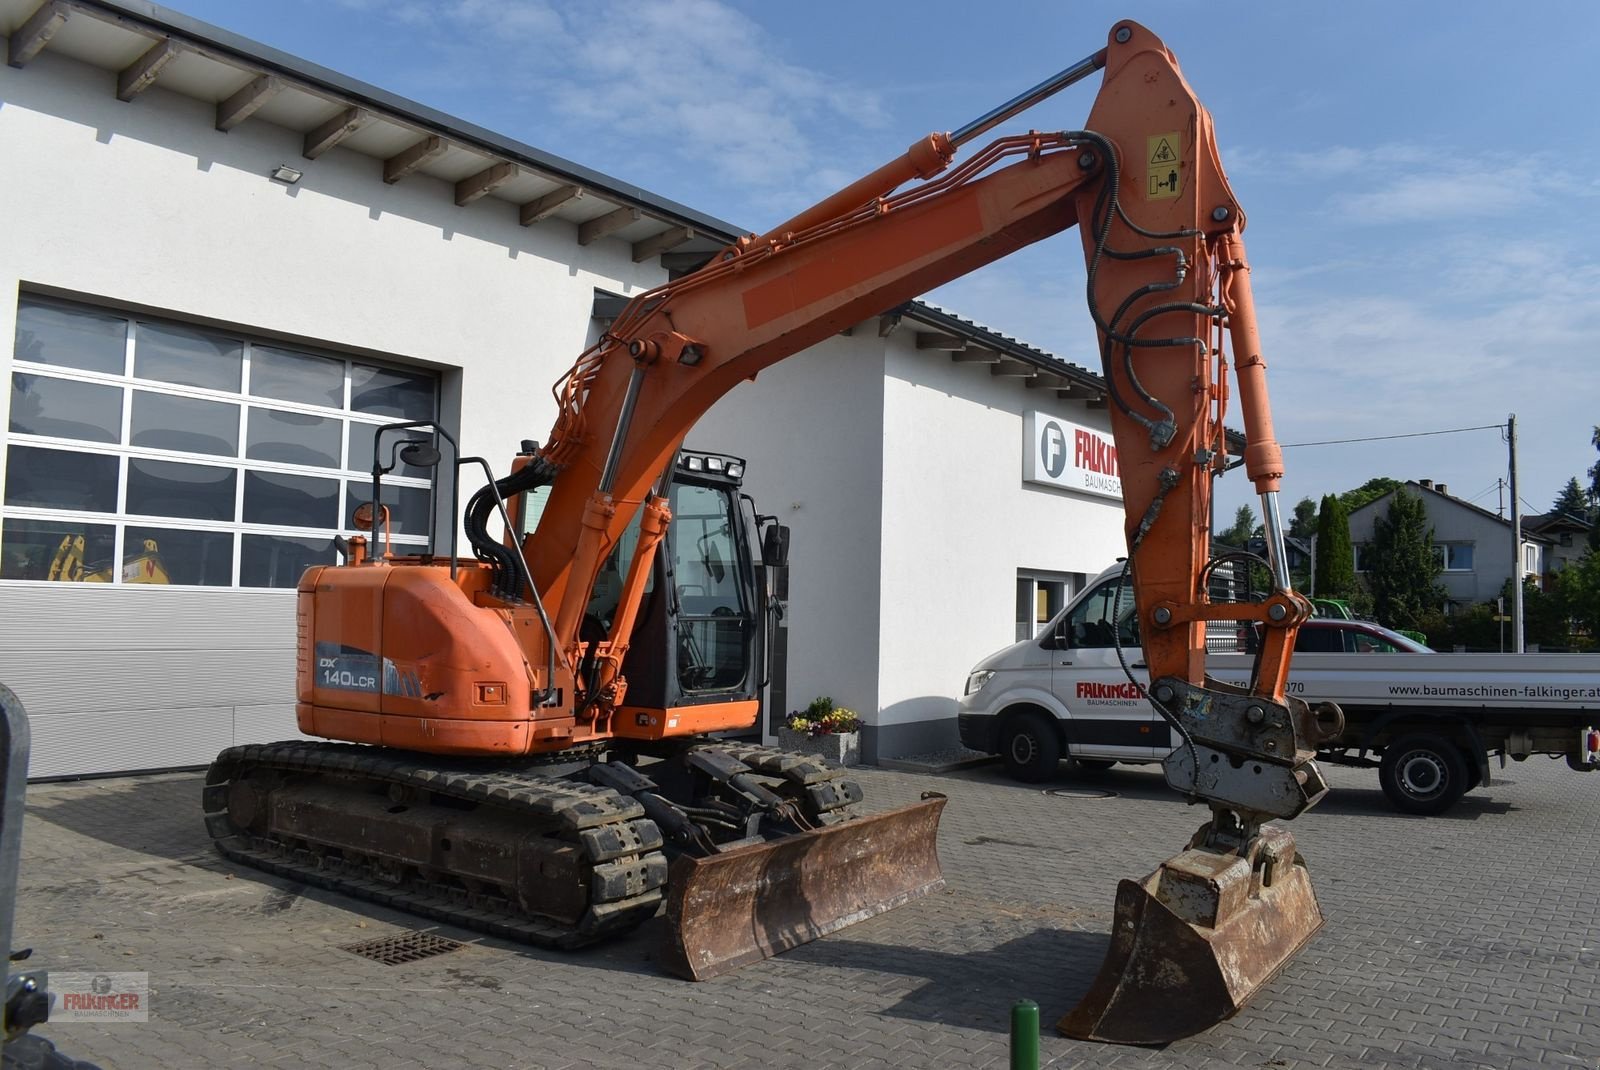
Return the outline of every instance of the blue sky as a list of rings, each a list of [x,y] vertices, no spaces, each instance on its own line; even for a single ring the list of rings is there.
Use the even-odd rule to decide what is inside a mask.
[[[1518,420],[1521,497],[1538,512],[1598,458],[1589,438],[1600,417],[1600,128],[1593,115],[1600,6],[1587,3],[1280,3],[1074,2],[769,3],[713,0],[387,0],[176,0],[174,8],[606,172],[751,230],[761,231],[892,156],[927,131],[952,129],[1100,46],[1117,18],[1135,17],[1164,38],[1215,120],[1225,165],[1250,222],[1247,234],[1280,441],[1293,443],[1422,432]],[[933,301],[1091,368],[1098,362],[1082,296],[1083,269],[1077,236],[1067,234],[931,293]],[[1493,511],[1507,450],[1496,431],[1287,450],[1286,502],[1351,488],[1376,475],[1433,479]],[[1090,79],[994,133],[1079,127],[1088,112],[1097,80]],[[1219,483],[1219,527],[1254,496],[1240,472]]]

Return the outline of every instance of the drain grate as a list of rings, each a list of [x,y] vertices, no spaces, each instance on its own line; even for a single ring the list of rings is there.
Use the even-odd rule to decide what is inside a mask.
[[[1098,789],[1060,788],[1044,790],[1043,794],[1060,798],[1087,800],[1093,800],[1110,799],[1119,797],[1118,793],[1110,790]]]
[[[420,931],[409,931],[385,937],[346,945],[340,945],[340,949],[385,965],[398,965],[452,952],[464,946],[461,942]]]

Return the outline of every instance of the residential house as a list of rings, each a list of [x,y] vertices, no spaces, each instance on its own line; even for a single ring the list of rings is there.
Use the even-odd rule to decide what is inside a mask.
[[[1592,524],[1582,517],[1569,513],[1550,512],[1523,516],[1523,532],[1535,534],[1550,540],[1544,556],[1543,585],[1546,590],[1550,590],[1560,572],[1572,566],[1587,552]]]
[[[1425,479],[1406,482],[1403,489],[1421,499],[1433,533],[1434,544],[1445,568],[1439,579],[1447,593],[1446,612],[1498,598],[1512,572],[1513,527],[1509,519],[1449,494],[1448,485]],[[1350,537],[1355,549],[1357,572],[1365,572],[1365,551],[1373,541],[1375,521],[1387,513],[1394,491],[1350,512]],[[1547,534],[1524,526],[1519,575],[1541,579],[1552,540]]]

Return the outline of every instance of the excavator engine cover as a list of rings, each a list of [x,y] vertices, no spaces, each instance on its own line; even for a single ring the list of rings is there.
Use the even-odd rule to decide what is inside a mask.
[[[1248,857],[1197,845],[1170,859],[1143,881],[1123,880],[1118,889],[1110,948],[1090,992],[1057,1026],[1061,1034],[1078,1039],[1137,1045],[1159,1045],[1196,1034],[1234,1015],[1322,927],[1323,921],[1303,860],[1298,858],[1291,833],[1269,825],[1261,829],[1255,849]]]
[[[705,857],[682,856],[673,862],[668,882],[668,944],[662,963],[669,971],[692,980],[708,979],[782,952],[936,891],[944,885],[935,839],[946,797],[929,793],[920,803],[763,843],[750,844]]]

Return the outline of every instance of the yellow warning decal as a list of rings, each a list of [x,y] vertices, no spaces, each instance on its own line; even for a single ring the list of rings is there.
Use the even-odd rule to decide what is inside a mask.
[[[1147,136],[1147,178],[1146,191],[1148,199],[1169,199],[1178,197],[1182,188],[1182,167],[1180,154],[1181,142],[1179,132]]]

